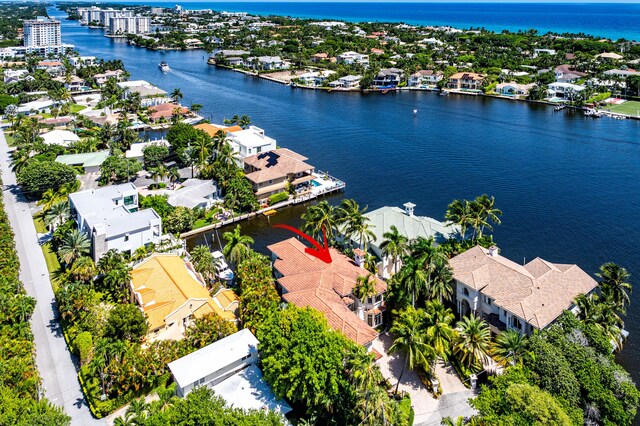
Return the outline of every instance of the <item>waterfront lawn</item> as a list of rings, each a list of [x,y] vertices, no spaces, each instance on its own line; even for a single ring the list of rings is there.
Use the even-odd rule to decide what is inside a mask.
[[[636,101],[627,101],[623,103],[618,105],[611,105],[606,107],[606,109],[612,112],[616,113],[625,114],[633,116],[640,116],[640,102]]]

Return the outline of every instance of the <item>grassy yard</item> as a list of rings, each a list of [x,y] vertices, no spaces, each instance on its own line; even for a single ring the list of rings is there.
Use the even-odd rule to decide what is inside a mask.
[[[15,146],[15,142],[14,141],[13,136],[7,133],[5,133],[5,138],[7,143],[9,147],[11,147]]]
[[[610,105],[605,108],[612,112],[636,116],[640,115],[640,102],[636,101],[627,101],[619,105]]]
[[[73,113],[77,113],[85,109],[86,107],[81,105],[75,104],[70,104],[70,111]]]
[[[59,285],[58,280],[54,278],[56,274],[60,269],[60,265],[56,254],[52,252],[50,244],[45,244],[41,246],[49,273],[52,286],[54,292],[57,291]],[[46,227],[44,224],[40,215],[34,217],[34,223],[37,233],[46,233],[47,231]]]

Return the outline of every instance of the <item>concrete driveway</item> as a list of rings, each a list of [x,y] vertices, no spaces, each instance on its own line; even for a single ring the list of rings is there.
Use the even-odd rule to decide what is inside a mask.
[[[440,361],[435,368],[435,372],[441,383],[443,393],[438,400],[434,398],[421,382],[416,372],[409,370],[404,371],[398,390],[407,392],[411,395],[412,405],[415,413],[414,424],[422,426],[439,425],[442,419],[446,417],[456,418],[460,416],[468,417],[477,413],[468,405],[468,399],[475,396],[473,391],[465,387],[451,366]],[[390,356],[387,352],[392,343],[392,338],[388,333],[383,333],[374,341],[373,346],[382,356],[377,362],[380,368],[382,375],[390,381],[395,388],[405,361],[404,355],[397,353]]]

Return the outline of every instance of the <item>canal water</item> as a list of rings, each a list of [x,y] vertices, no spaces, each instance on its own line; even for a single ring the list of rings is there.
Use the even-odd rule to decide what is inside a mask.
[[[484,192],[495,196],[497,206],[503,210],[503,223],[493,235],[505,256],[521,263],[539,256],[555,263],[576,263],[591,274],[604,262],[614,261],[629,269],[637,286],[625,326],[632,334],[619,359],[638,381],[640,352],[640,269],[637,244],[640,239],[640,121],[630,120],[592,119],[570,111],[554,112],[552,108],[513,101],[451,95],[443,98],[433,93],[350,94],[317,92],[291,88],[207,65],[204,51],[154,52],[129,46],[123,41],[103,37],[102,31],[79,26],[77,22],[62,21],[62,41],[74,44],[81,54],[123,60],[133,79],[145,79],[168,91],[179,86],[185,96],[183,102],[203,104],[202,115],[219,124],[225,117],[246,114],[280,145],[304,154],[311,164],[347,182],[345,195],[372,209],[386,205],[399,206],[408,201],[416,203],[416,214],[442,219],[448,203],[454,198],[471,198]],[[304,207],[296,207],[280,212],[269,219],[261,217],[241,225],[256,239],[257,248],[263,250],[267,244],[289,236],[284,230],[272,231],[269,226],[277,221],[297,225]],[[162,75],[157,66],[162,59],[168,62],[172,71]],[[51,10],[51,14],[64,19],[64,14]],[[210,244],[216,234],[205,237]],[[205,242],[203,237],[189,244]]]

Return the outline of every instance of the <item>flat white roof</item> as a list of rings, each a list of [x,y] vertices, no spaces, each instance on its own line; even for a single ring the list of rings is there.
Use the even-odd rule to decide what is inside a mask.
[[[287,402],[277,397],[268,384],[264,380],[260,370],[256,365],[252,365],[212,387],[215,393],[223,398],[229,406],[246,410],[256,410],[267,409],[284,415],[293,410]]]
[[[168,364],[174,378],[178,385],[182,388],[197,381],[202,378],[207,376],[222,368],[231,364],[252,353],[257,352],[259,342],[249,329],[244,329],[204,347],[190,354],[176,360]]]
[[[240,145],[251,148],[272,144],[276,145],[276,141],[272,138],[260,133],[263,130],[252,126],[248,129],[228,133],[229,138],[234,142]]]

